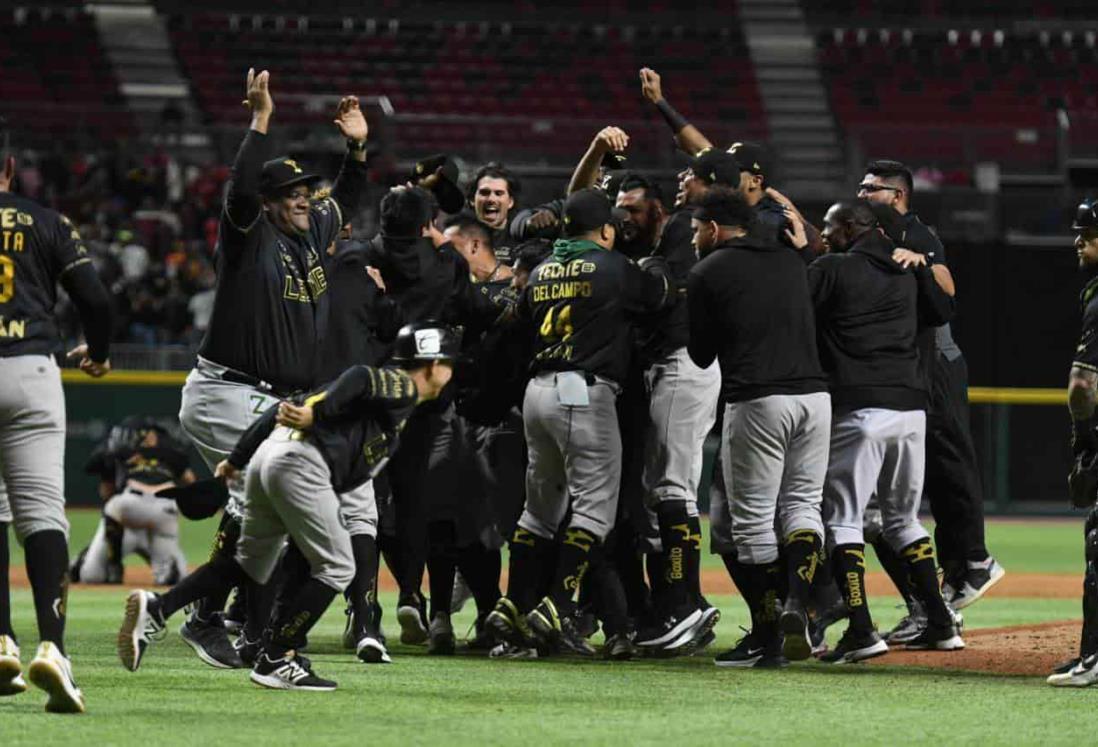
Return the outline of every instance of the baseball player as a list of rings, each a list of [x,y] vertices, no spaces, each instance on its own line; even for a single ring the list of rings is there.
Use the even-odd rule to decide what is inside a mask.
[[[112,427],[104,450],[96,461],[103,477],[109,477],[119,488],[104,502],[103,515],[91,542],[78,556],[70,572],[73,581],[85,583],[122,583],[122,558],[133,553],[144,554],[152,567],[154,584],[173,585],[187,572],[186,560],[179,545],[177,508],[173,500],[155,495],[161,489],[194,482],[195,477],[189,466],[187,457],[164,429],[143,418],[134,417]]]
[[[267,133],[274,108],[267,71],[248,70],[246,102],[253,112],[250,127],[237,153],[221,216],[215,257],[218,281],[210,324],[182,393],[180,424],[211,470],[224,459],[247,427],[277,400],[317,385],[322,341],[326,334],[329,305],[324,252],[357,209],[366,180],[365,151],[368,126],[355,98],[343,97],[337,111],[336,126],[348,142],[348,153],[329,197],[312,202],[308,187],[319,180],[288,157],[270,159]],[[239,667],[243,664],[214,615],[224,607],[225,598],[202,601],[187,623],[188,637],[202,660],[220,667]],[[229,483],[231,498],[215,543],[215,551],[231,558],[239,531],[243,480]],[[270,592],[251,588],[245,596],[261,626],[267,615],[263,610],[270,600]],[[248,628],[244,640],[257,640],[259,628]]]
[[[489,616],[488,625],[499,638],[521,644],[531,638],[543,646],[555,649],[570,633],[573,598],[587,568],[591,550],[609,533],[615,519],[621,476],[621,437],[617,427],[616,399],[628,365],[630,339],[628,333],[635,316],[664,308],[674,293],[660,259],[649,259],[648,273],[612,249],[617,231],[612,205],[601,191],[585,188],[568,196],[562,219],[564,237],[554,244],[553,255],[535,270],[518,307],[518,320],[531,326],[536,336],[535,354],[522,408],[529,457],[526,480],[527,503],[510,543],[509,591]],[[554,571],[547,595],[538,603],[537,595],[544,585],[538,581],[547,564]],[[569,508],[572,516],[562,533],[556,563],[551,562],[555,537]]]
[[[941,325],[952,316],[952,299],[940,289],[923,255],[897,249],[878,227],[877,217],[868,203],[860,201],[834,204],[825,216],[824,236],[832,251],[809,266],[808,275],[816,314],[821,362],[829,378],[833,414],[829,462],[824,492],[824,511],[838,582],[850,612],[849,625],[835,649],[820,657],[824,662],[851,663],[886,653],[889,647],[874,630],[864,584],[864,511],[874,493],[881,512],[884,538],[904,561],[916,594],[928,613],[928,626],[906,645],[910,649],[953,650],[965,647],[953,612],[947,607],[938,584],[932,544],[917,515],[923,485],[926,389],[918,370],[916,335],[919,325]]]
[[[698,367],[708,367],[719,357],[724,408],[721,454],[722,472],[729,482],[728,500],[732,537],[740,569],[735,578],[752,614],[752,631],[734,648],[716,657],[717,666],[760,667],[781,665],[783,658],[798,660],[810,657],[805,606],[823,548],[822,493],[827,461],[831,417],[830,400],[817,354],[815,325],[804,264],[794,253],[752,231],[756,215],[746,200],[736,192],[712,188],[696,207],[692,220],[697,251],[707,256],[691,270],[689,284],[689,353]],[[784,545],[786,583],[782,584],[779,546]],[[778,607],[782,586],[788,586],[780,619]],[[777,515],[780,535],[774,530]]]
[[[925,330],[925,350],[930,387],[927,433],[926,493],[935,519],[935,544],[944,573],[943,592],[951,606],[959,610],[975,602],[1005,575],[1004,568],[988,553],[984,531],[983,500],[976,455],[969,427],[967,366],[963,353],[952,337],[950,324]],[[933,258],[932,272],[944,290],[953,296],[955,288],[942,243],[911,209],[914,185],[911,173],[901,162],[880,160],[869,163],[858,190],[858,197],[899,214],[882,224],[895,245]],[[919,617],[919,609],[914,607],[915,617]]]
[[[1068,403],[1072,421],[1072,451],[1078,463],[1093,470],[1098,447],[1095,418],[1095,399],[1098,388],[1098,200],[1088,199],[1079,205],[1072,228],[1077,234],[1074,244],[1079,260],[1079,267],[1087,279],[1080,297],[1083,318],[1081,333],[1069,375]],[[1078,657],[1058,667],[1047,679],[1048,684],[1059,687],[1085,687],[1098,682],[1098,506],[1091,505],[1084,527],[1085,570],[1082,601],[1083,618]],[[1089,494],[1084,503],[1093,504],[1094,496]]]
[[[262,586],[269,581],[288,535],[308,563],[311,575],[285,603],[264,633],[263,646],[250,675],[254,683],[273,689],[335,690],[335,683],[315,676],[308,661],[296,653],[333,599],[350,583],[355,573],[350,537],[341,514],[344,496],[367,484],[389,461],[405,423],[417,405],[435,399],[452,376],[452,362],[460,347],[460,338],[452,329],[427,321],[403,327],[396,340],[393,360],[400,370],[353,366],[333,383],[309,395],[298,404],[284,402],[269,409],[246,432],[226,460],[218,465],[215,476],[230,480],[249,465],[240,540],[233,558],[216,556],[163,596],[140,590],[130,593],[118,639],[118,651],[124,667],[136,672],[150,642],[162,632],[169,617],[189,601],[230,588],[249,577]]]
[[[23,545],[41,642],[26,672],[31,682],[48,693],[47,712],[78,713],[85,711],[84,695],[75,683],[64,643],[69,563],[63,477],[66,423],[60,372],[54,357],[61,345],[53,310],[57,302],[56,286],[60,282],[78,310],[87,342],[71,352],[86,375],[99,378],[109,372],[110,301],[78,232],[66,218],[12,192],[17,163],[9,153],[6,133],[2,133],[4,141],[0,150],[0,382],[0,472],[7,496],[0,496],[0,577],[6,579],[0,593],[0,695],[13,695],[25,691],[20,654],[10,616],[8,524],[13,524],[16,538]]]
[[[475,172],[467,187],[467,200],[475,215],[492,233],[492,244],[498,259],[509,267],[513,260],[511,250],[516,243],[512,238],[509,230],[512,214],[521,193],[521,184],[515,175],[502,164],[494,162],[484,165]]]

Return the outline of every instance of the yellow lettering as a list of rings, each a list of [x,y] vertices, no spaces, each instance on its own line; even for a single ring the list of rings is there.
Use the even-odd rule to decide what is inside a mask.
[[[5,323],[4,318],[0,316],[0,337],[23,339],[26,335],[26,319],[16,320],[12,320]]]
[[[0,228],[8,229],[12,229],[16,228],[16,214],[17,212],[15,208],[6,208],[1,210],[0,211]]]
[[[20,252],[24,251],[24,235],[22,231],[17,231],[14,236],[13,251]]]

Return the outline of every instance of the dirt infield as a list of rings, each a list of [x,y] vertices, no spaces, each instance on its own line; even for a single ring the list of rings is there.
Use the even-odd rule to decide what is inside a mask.
[[[1071,574],[1028,574],[1008,573],[989,594],[996,597],[1070,599],[1081,596],[1082,576]],[[704,592],[712,594],[738,594],[731,580],[722,569],[706,569],[702,575],[702,585]],[[880,572],[867,574],[867,590],[870,595],[896,595],[896,590],[885,574]],[[128,587],[142,587],[152,585],[151,571],[147,566],[128,566],[125,582]],[[25,567],[15,565],[11,570],[11,585],[17,588],[25,588],[28,584]],[[384,591],[397,591],[396,582],[384,567],[379,580],[379,588]],[[505,570],[503,582],[507,581]]]
[[[1029,676],[1046,676],[1056,664],[1077,655],[1081,621],[1061,621],[1033,625],[965,631],[966,649],[955,652],[935,652],[895,650],[882,657],[870,661],[871,665],[915,666],[980,672],[1002,675]]]

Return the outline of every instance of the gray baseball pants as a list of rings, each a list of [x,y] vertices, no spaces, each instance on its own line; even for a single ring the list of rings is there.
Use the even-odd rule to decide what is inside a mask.
[[[811,530],[823,537],[822,506],[824,478],[827,472],[831,414],[830,395],[822,392],[802,395],[775,395],[725,405],[721,452],[722,472],[726,476],[733,542],[741,562],[756,565],[777,561],[780,539],[775,529],[776,516],[784,537],[797,530]]]
[[[64,493],[65,403],[59,369],[52,357],[35,355],[0,357],[0,449],[0,475],[7,490],[5,498],[0,495],[0,520],[12,522],[19,543],[37,532],[55,530],[68,535],[69,525],[66,518]]]
[[[604,539],[614,525],[619,495],[622,463],[622,448],[615,401],[621,389],[616,383],[600,378],[587,385],[589,405],[561,405],[556,372],[544,372],[534,377],[527,385],[523,409],[524,427],[529,454],[526,476],[526,504],[518,524],[532,533],[546,539],[554,537],[570,505],[572,509],[571,526],[584,529],[600,540]]]
[[[125,529],[122,546],[123,557],[141,551],[148,554],[155,584],[163,584],[178,572],[179,577],[187,574],[186,560],[179,545],[178,522],[178,510],[173,500],[159,497],[129,486],[124,492],[109,498],[104,507],[104,514],[122,525]],[[80,580],[86,583],[102,583],[107,580],[109,551],[101,520],[80,566]]]
[[[300,438],[300,433],[278,426],[252,457],[247,474],[241,534],[237,547],[236,560],[256,583],[265,584],[274,572],[287,536],[293,540],[309,563],[312,577],[341,593],[354,577],[355,569],[350,537],[341,517],[340,498],[332,487],[330,469],[315,446]]]
[[[275,395],[244,384],[224,381],[217,377],[227,369],[200,357],[195,368],[190,372],[183,387],[179,417],[181,426],[194,445],[212,473],[218,463],[228,456],[246,429],[270,407],[280,401]],[[226,510],[236,518],[240,517],[247,471],[240,479],[229,484],[230,499]]]
[[[875,408],[864,408],[835,415],[832,427],[830,457],[825,488],[825,520],[832,542],[836,544],[864,544],[863,526],[866,509],[871,499],[875,497],[881,516],[881,532],[886,542],[897,551],[929,535],[917,518],[924,478],[926,417],[925,411],[900,411]]]

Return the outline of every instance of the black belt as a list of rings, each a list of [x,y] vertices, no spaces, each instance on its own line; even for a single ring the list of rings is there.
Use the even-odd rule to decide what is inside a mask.
[[[297,390],[278,386],[262,380],[258,378],[245,373],[231,369],[226,369],[217,376],[222,380],[233,383],[245,384],[261,391],[267,392],[283,399],[291,397]]]

